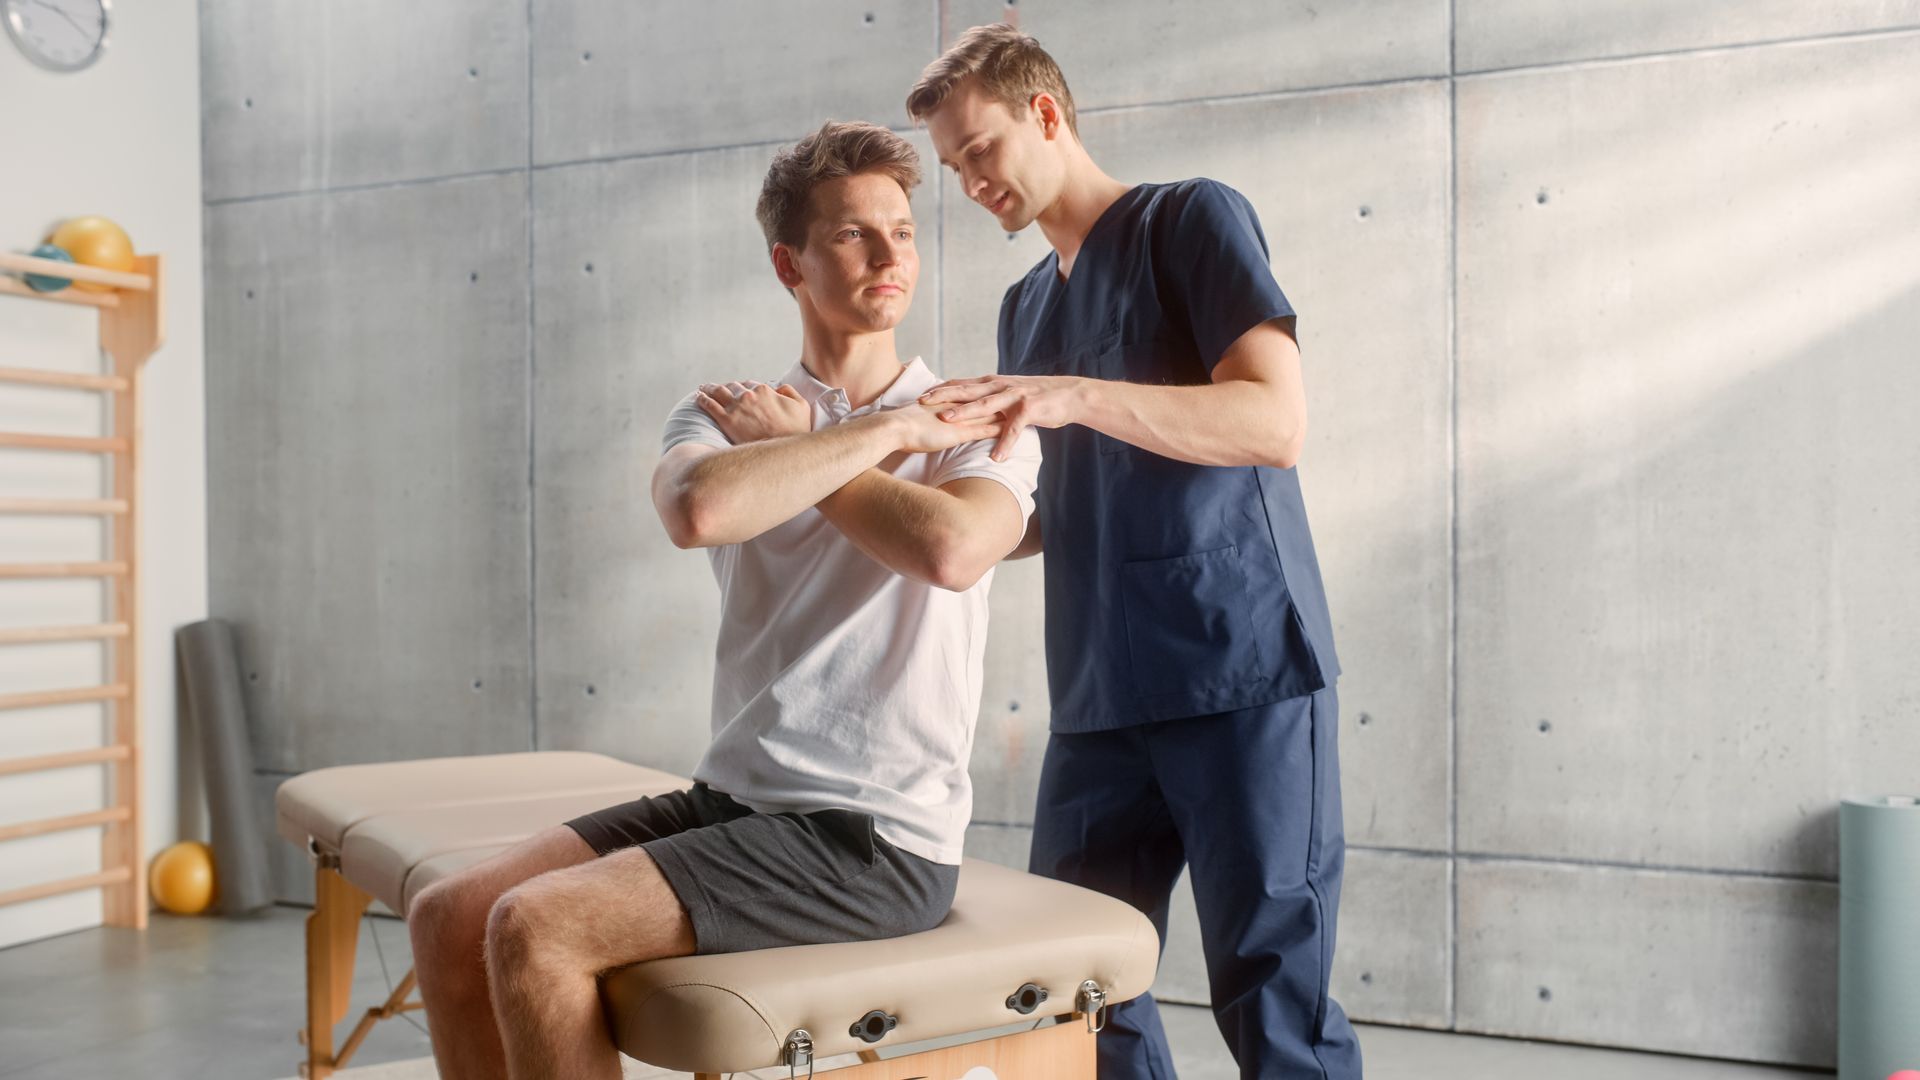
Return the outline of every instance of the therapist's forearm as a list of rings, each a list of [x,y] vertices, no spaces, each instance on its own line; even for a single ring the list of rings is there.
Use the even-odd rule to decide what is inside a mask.
[[[1181,386],[1147,385],[1088,378],[1079,382],[1073,421],[1162,456],[1194,464],[1219,466],[1272,465],[1289,468],[1297,458],[1304,431],[1304,418],[1288,408],[1283,393],[1266,383],[1235,379],[1212,384]]]
[[[789,520],[819,502],[900,448],[897,429],[882,413],[816,431],[740,445],[699,459],[682,474],[672,495],[677,499],[687,526],[686,546],[714,546],[743,542]]]

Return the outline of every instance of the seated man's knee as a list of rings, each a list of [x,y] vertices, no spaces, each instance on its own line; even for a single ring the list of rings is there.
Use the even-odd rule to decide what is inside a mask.
[[[485,954],[489,969],[504,972],[565,963],[569,954],[564,936],[565,921],[553,918],[557,900],[552,889],[522,885],[504,892],[491,906],[485,923]]]
[[[407,922],[417,961],[423,960],[430,964],[456,957],[477,956],[485,938],[487,914],[495,898],[478,883],[454,877],[431,884],[415,897],[407,912]]]

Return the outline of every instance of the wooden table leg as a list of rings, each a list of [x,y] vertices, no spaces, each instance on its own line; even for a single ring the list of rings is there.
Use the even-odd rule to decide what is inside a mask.
[[[349,1008],[360,921],[372,897],[346,880],[338,870],[322,863],[316,870],[316,906],[306,922],[307,1024],[301,1036],[308,1052],[300,1073],[309,1080],[326,1080],[340,1064],[333,1052],[334,1026],[345,1016]]]

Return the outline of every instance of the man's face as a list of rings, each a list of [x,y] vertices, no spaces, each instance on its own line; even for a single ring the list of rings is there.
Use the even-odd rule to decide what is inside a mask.
[[[811,191],[806,245],[799,252],[787,248],[812,307],[838,329],[854,332],[878,332],[895,328],[909,309],[919,269],[910,200],[897,181],[883,173],[869,172],[822,182]]]
[[[1004,230],[1014,233],[1025,228],[1058,198],[1064,181],[1064,166],[1055,143],[1046,135],[1038,108],[1031,104],[1017,113],[989,95],[972,76],[962,80],[926,121],[938,159],[955,173],[965,195],[991,212]]]

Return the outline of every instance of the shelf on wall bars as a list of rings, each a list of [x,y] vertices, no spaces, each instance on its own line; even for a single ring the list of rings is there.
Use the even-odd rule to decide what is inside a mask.
[[[11,252],[0,252],[0,269],[25,274],[34,274],[141,292],[152,291],[154,278],[148,273],[114,271]],[[30,288],[22,280],[0,277],[0,292],[33,298],[100,307],[117,307],[120,301],[117,293],[84,290],[71,286],[55,291],[43,292]]]

